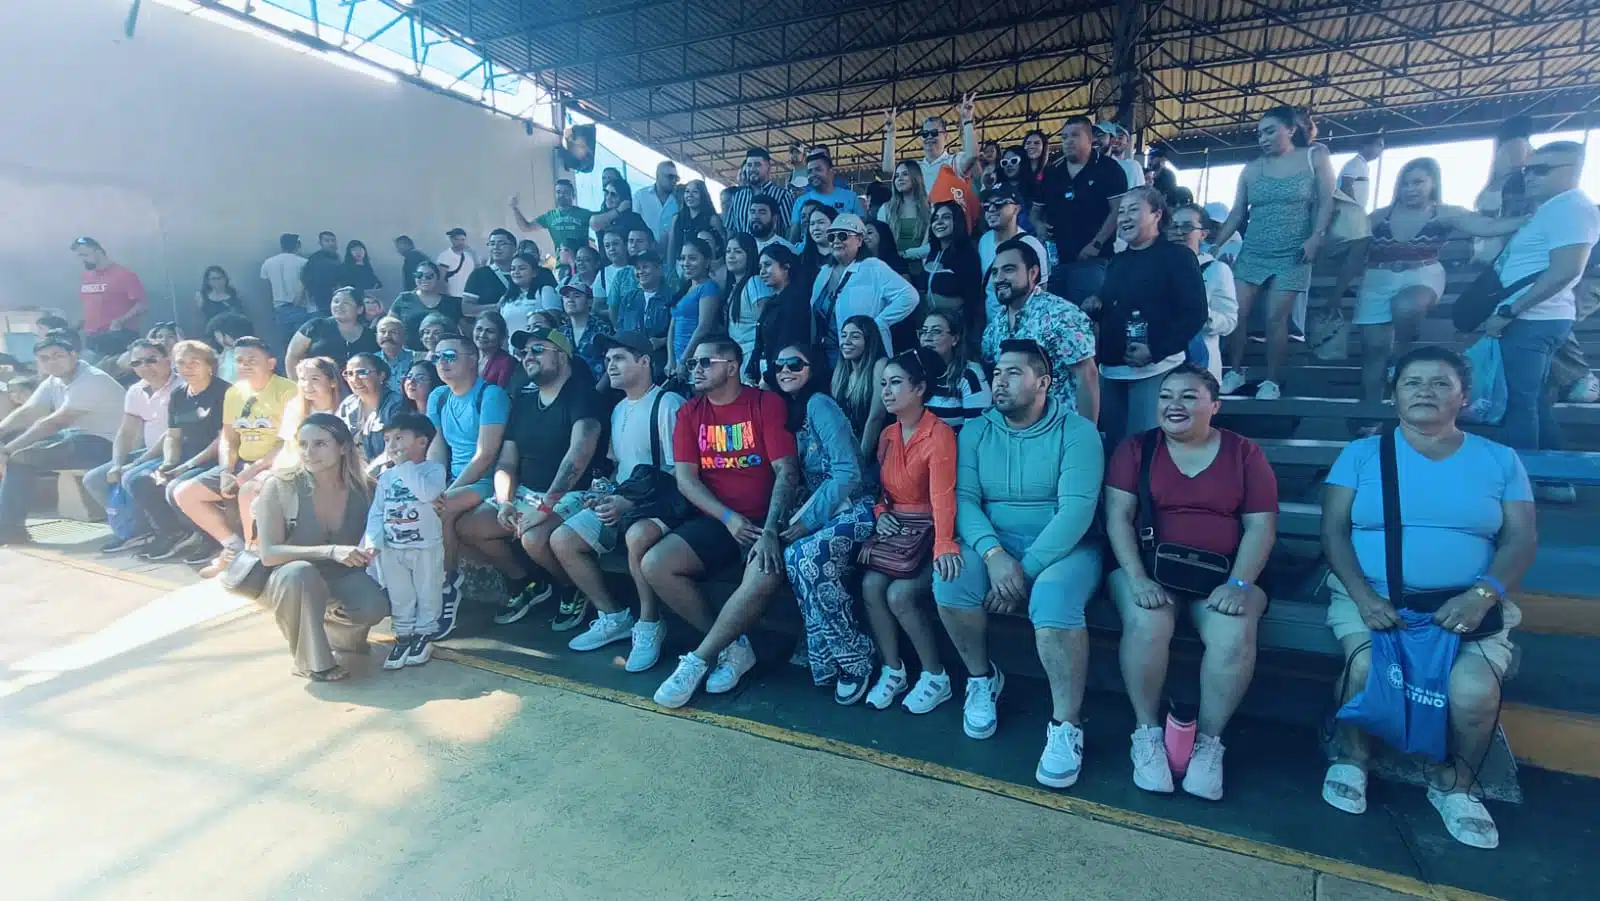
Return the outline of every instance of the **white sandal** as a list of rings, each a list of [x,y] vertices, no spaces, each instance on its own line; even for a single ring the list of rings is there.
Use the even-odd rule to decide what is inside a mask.
[[[1334,763],[1329,766],[1326,772],[1322,792],[1322,799],[1331,806],[1344,812],[1359,815],[1367,810],[1366,792],[1367,782],[1367,772],[1359,766],[1348,763]]]
[[[1481,849],[1493,849],[1498,847],[1499,839],[1497,828],[1490,814],[1481,802],[1465,793],[1446,793],[1430,787],[1427,791],[1428,799],[1439,812],[1450,835],[1459,842],[1468,846]]]

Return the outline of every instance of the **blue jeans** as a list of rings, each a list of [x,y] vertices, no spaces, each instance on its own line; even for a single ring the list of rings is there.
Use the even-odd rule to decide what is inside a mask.
[[[1534,451],[1560,449],[1561,436],[1553,415],[1552,402],[1544,387],[1550,372],[1553,357],[1573,328],[1573,320],[1531,320],[1519,318],[1510,323],[1502,334],[1501,345],[1508,395],[1508,406],[1504,424],[1506,443],[1514,449]]]
[[[103,509],[107,507],[111,486],[105,478],[112,465],[112,460],[107,462],[91,470],[85,474],[82,481],[85,490]],[[126,457],[122,483],[126,489],[130,486],[134,477],[154,472],[160,465],[163,459],[159,456],[142,464],[131,464],[132,460],[137,459],[144,451],[134,451]],[[139,516],[141,533],[148,531],[148,524],[142,514]]]
[[[1103,286],[1109,262],[1102,259],[1084,261],[1064,261],[1052,271],[1046,288],[1049,292],[1080,306],[1088,298],[1097,294]]]

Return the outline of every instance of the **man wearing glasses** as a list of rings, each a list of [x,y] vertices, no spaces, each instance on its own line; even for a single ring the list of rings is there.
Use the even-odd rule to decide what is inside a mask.
[[[501,300],[516,291],[511,281],[510,267],[518,245],[516,237],[507,229],[497,228],[490,233],[488,239],[489,265],[473,269],[466,280],[463,298],[463,311],[466,316],[474,317],[483,312],[497,309]]]
[[[25,521],[37,479],[42,473],[64,469],[84,469],[102,464],[111,456],[112,442],[122,423],[123,388],[109,375],[81,360],[82,344],[75,332],[63,329],[48,332],[33,348],[38,371],[44,378],[25,403],[0,420],[0,545],[28,543]]]
[[[679,186],[679,176],[674,163],[668,159],[657,164],[654,184],[635,190],[631,209],[649,225],[656,242],[667,241],[671,224],[681,206]]]
[[[948,167],[959,176],[971,167],[976,158],[977,143],[973,123],[975,94],[964,95],[959,108],[961,120],[961,148],[958,154],[947,152],[945,135],[946,123],[942,117],[932,116],[924,120],[919,134],[923,149],[923,158],[917,161],[922,170],[923,183],[931,198],[941,170]],[[885,112],[885,133],[882,163],[882,170],[887,178],[892,180],[896,166],[895,129],[896,110],[890,109]]]
[[[1040,281],[1048,283],[1050,270],[1046,249],[1039,239],[1021,229],[1020,222],[1022,200],[1016,187],[1011,185],[998,185],[983,194],[985,219],[989,229],[978,240],[978,250],[985,286],[987,321],[991,321],[998,317],[1000,308],[995,292],[991,269],[994,263],[997,247],[1013,239],[1019,238],[1033,247],[1040,261],[1041,268]]]
[[[653,695],[657,704],[674,709],[686,704],[703,682],[709,693],[731,692],[756,660],[745,632],[761,618],[769,598],[786,580],[779,535],[787,523],[799,484],[795,438],[786,426],[786,407],[779,394],[740,384],[741,346],[725,334],[702,339],[687,361],[697,397],[681,407],[672,437],[677,488],[699,514],[678,527],[647,552],[641,564],[644,577],[659,599],[705,637],[693,651],[682,656],[675,670]],[[714,616],[697,581],[735,566],[743,568],[740,584]]]
[[[512,584],[514,593],[507,608],[493,619],[502,626],[520,621],[535,606],[559,594],[559,608],[551,626],[556,631],[568,631],[582,624],[588,602],[574,591],[572,583],[550,549],[550,537],[566,518],[581,509],[602,434],[602,407],[587,365],[579,367],[574,378],[573,346],[562,332],[544,328],[514,331],[510,340],[529,380],[512,402],[493,480],[493,496],[461,519],[456,529],[461,541],[485,556]],[[547,577],[542,580],[534,579],[510,544],[514,539]]]
[[[1545,389],[1553,356],[1572,330],[1577,314],[1574,287],[1583,275],[1591,250],[1600,236],[1600,215],[1593,201],[1579,189],[1585,151],[1579,143],[1562,141],[1547,144],[1535,150],[1523,172],[1527,200],[1538,205],[1530,221],[1514,234],[1496,263],[1501,284],[1509,286],[1531,277],[1532,282],[1509,296],[1483,326],[1487,336],[1500,338],[1508,393],[1505,442],[1518,450],[1560,449],[1560,437],[1552,413],[1552,399]],[[1570,485],[1536,484],[1536,496],[1542,500],[1573,502],[1576,494]]]
[[[891,329],[909,317],[919,305],[920,299],[914,287],[882,260],[875,257],[860,258],[866,227],[860,217],[852,213],[843,213],[836,218],[827,231],[827,242],[833,258],[817,275],[812,291],[812,308],[829,326],[827,334],[819,336],[828,349],[831,360],[837,360],[838,330],[850,316],[867,315],[878,324],[886,353],[891,355],[896,351],[891,336]]]
[[[124,397],[122,422],[113,439],[110,460],[84,474],[82,482],[85,490],[103,508],[107,508],[111,486],[130,484],[133,478],[155,470],[163,461],[163,443],[168,427],[168,408],[173,390],[177,383],[168,350],[162,343],[141,338],[130,346],[130,367],[140,380],[127,389]],[[113,553],[142,545],[149,540],[148,523],[142,523],[138,534],[115,538],[101,549],[105,553]]]

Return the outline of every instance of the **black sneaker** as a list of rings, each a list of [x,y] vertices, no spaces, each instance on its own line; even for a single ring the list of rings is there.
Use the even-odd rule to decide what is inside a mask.
[[[428,636],[431,641],[441,641],[448,637],[456,627],[460,601],[460,591],[455,582],[447,580],[442,596],[441,612],[437,621],[438,627],[435,632]]]
[[[425,664],[431,659],[432,651],[432,639],[428,636],[416,636],[411,641],[404,656],[404,666],[419,666]]]
[[[578,628],[585,620],[588,607],[588,599],[578,592],[574,590],[570,595],[563,597],[559,605],[557,614],[551,620],[552,632],[564,632]]]
[[[110,555],[140,549],[152,543],[156,536],[152,533],[145,533],[124,538],[114,538],[100,548],[100,553]]]
[[[201,540],[196,542],[186,551],[177,556],[184,563],[192,566],[210,564],[221,552],[221,548],[208,536],[201,535]]]
[[[414,636],[395,636],[395,642],[386,657],[382,665],[385,670],[397,670],[402,668],[406,665],[408,653],[415,638]]]
[[[513,597],[505,610],[493,618],[496,625],[506,625],[515,623],[524,618],[533,607],[550,599],[553,594],[553,587],[547,584],[543,585],[531,581],[520,593]]]
[[[171,560],[187,554],[202,543],[205,537],[202,533],[197,533],[159,538],[138,555],[139,559],[155,562]]]

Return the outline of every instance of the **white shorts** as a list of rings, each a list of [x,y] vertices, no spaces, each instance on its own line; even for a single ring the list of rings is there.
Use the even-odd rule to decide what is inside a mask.
[[[1388,324],[1394,320],[1393,299],[1404,290],[1419,286],[1432,289],[1436,300],[1443,295],[1446,285],[1446,275],[1443,266],[1436,261],[1413,269],[1399,270],[1376,268],[1366,270],[1355,306],[1354,325]]]

